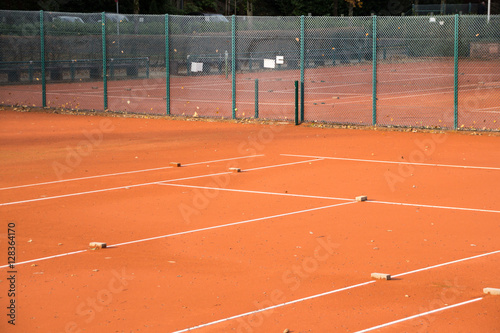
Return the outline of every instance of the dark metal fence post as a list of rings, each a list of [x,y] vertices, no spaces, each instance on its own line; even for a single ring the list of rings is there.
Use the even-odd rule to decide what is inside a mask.
[[[236,74],[235,76],[236,68],[236,16],[232,14],[232,46],[232,59],[231,63],[232,79],[232,119],[236,119]]]
[[[46,80],[45,59],[45,46],[44,19],[44,12],[42,9],[40,12],[40,42],[41,44],[40,49],[40,53],[41,59],[40,57],[41,68],[42,90],[42,107],[46,107],[47,106],[46,101]]]
[[[103,77],[103,90],[104,106],[104,110],[108,109],[107,83],[107,64],[106,43],[106,19],[105,12],[102,12],[101,16],[102,32],[102,55],[103,69],[102,73]]]

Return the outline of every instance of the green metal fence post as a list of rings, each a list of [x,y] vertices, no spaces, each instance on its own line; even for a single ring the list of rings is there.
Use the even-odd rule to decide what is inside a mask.
[[[170,109],[170,66],[169,45],[169,16],[167,13],[165,16],[165,54],[166,76],[166,115],[170,115],[171,110]]]
[[[45,47],[44,20],[44,12],[42,9],[40,12],[40,44],[41,42],[40,52],[41,60],[40,58],[41,65],[41,69],[42,89],[42,107],[46,108],[46,82],[45,61]]]
[[[259,87],[259,83],[258,79],[255,79],[255,114],[254,118],[257,119],[259,118],[259,90],[258,92]]]
[[[300,21],[300,80],[301,84],[300,89],[300,121],[303,122],[304,120],[304,72],[305,44],[305,20],[304,16],[301,16]]]
[[[231,63],[232,79],[232,119],[236,119],[236,74],[235,76],[236,68],[236,16],[232,14],[232,39],[231,37],[232,43],[232,59]]]
[[[101,16],[102,28],[102,55],[103,69],[102,73],[103,77],[103,90],[104,106],[104,110],[108,109],[107,83],[107,64],[106,43],[106,19],[105,12],[102,12]]]
[[[459,39],[458,41],[459,35],[459,16],[457,13],[455,16],[454,43],[454,129],[456,130],[458,127],[458,63]]]
[[[374,127],[377,123],[377,17],[375,14],[372,19],[373,24],[372,27],[372,124]]]

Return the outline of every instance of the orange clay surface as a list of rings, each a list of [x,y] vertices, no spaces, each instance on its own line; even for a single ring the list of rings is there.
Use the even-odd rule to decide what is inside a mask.
[[[0,110],[0,294],[0,332],[184,332],[188,330],[196,332],[316,332],[500,332],[500,297],[482,294],[485,287],[500,288],[500,206],[497,193],[500,180],[500,136],[449,133],[443,134],[321,128],[280,124],[273,125],[155,119],[123,118]],[[371,272],[392,274],[393,280],[372,280]],[[108,249],[89,249],[89,242],[107,242]],[[16,265],[9,267],[9,251],[14,251]],[[358,195],[368,195],[368,202],[355,202]],[[231,167],[241,168],[241,173],[228,172]],[[180,162],[182,167],[172,167],[169,162]],[[14,249],[7,246],[14,239]]]

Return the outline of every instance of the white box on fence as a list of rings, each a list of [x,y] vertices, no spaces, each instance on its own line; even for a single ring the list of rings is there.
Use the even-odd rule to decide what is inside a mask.
[[[284,56],[276,56],[276,64],[280,65],[284,64]]]
[[[275,68],[275,60],[273,59],[264,59],[264,66],[262,67],[267,68]]]
[[[191,64],[191,72],[199,72],[203,71],[203,63],[193,62]]]

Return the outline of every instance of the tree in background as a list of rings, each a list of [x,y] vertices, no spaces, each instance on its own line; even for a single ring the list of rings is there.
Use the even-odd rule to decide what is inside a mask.
[[[119,0],[119,7],[120,13],[161,14],[187,14],[191,12],[205,12],[218,13],[230,15],[236,13],[237,15],[274,16],[306,15],[310,13],[315,16],[328,16],[351,15],[369,16],[370,14],[385,15],[401,15],[401,13],[411,13],[412,4],[423,4],[478,3],[478,0],[373,0],[363,2],[361,0],[222,0]],[[116,12],[115,0],[21,0],[0,0],[0,10],[26,10],[35,11],[39,10],[67,12]],[[500,1],[492,0],[491,11],[494,15],[500,13]]]
[[[349,16],[353,16],[353,12],[355,7],[361,8],[363,4],[361,0],[345,0],[348,4],[348,8],[349,12],[348,14]]]

